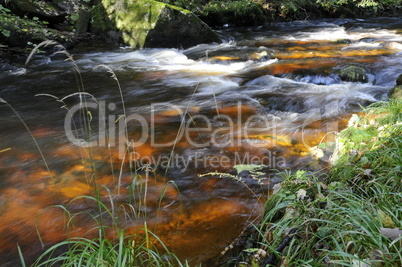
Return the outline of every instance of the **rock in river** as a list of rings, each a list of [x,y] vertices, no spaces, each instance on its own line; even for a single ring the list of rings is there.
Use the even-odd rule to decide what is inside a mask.
[[[368,78],[366,72],[363,68],[355,66],[348,66],[348,67],[341,69],[339,75],[342,80],[350,82],[360,82],[364,83],[368,81]]]
[[[157,47],[172,48],[186,48],[203,43],[219,42],[220,41],[216,33],[191,12],[180,8],[156,1],[144,0],[131,1],[131,0],[118,1],[110,0],[102,0],[102,3],[105,8],[107,13],[117,29],[122,33],[122,37],[125,43],[133,47],[146,47],[153,48]]]

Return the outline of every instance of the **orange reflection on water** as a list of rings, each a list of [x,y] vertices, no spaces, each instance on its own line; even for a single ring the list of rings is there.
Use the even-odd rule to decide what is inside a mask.
[[[277,58],[281,60],[290,59],[294,59],[317,58],[328,58],[351,57],[357,57],[378,56],[382,56],[394,54],[394,51],[386,49],[371,49],[367,50],[364,49],[360,50],[352,50],[340,51],[336,50],[326,51],[313,50],[307,51],[299,51],[292,53],[280,52],[275,54]]]
[[[244,226],[244,220],[235,214],[250,214],[250,221],[261,211],[262,205],[257,205],[253,211],[250,211],[241,201],[220,199],[221,198],[214,198],[207,202],[203,202],[193,207],[190,211],[180,214],[175,214],[170,223],[158,227],[158,232],[167,246],[180,257],[184,256],[191,259],[193,264],[199,263],[209,257],[214,256],[219,254],[224,246],[229,245],[229,240],[240,234]]]
[[[336,65],[338,61],[328,59],[324,60],[320,60],[312,59],[310,60],[286,62],[281,62],[281,64],[276,63],[268,66],[265,68],[268,69],[271,75],[284,74],[288,73],[292,73],[298,70],[316,70],[323,69],[327,68],[330,69]]]
[[[227,115],[233,118],[240,116],[244,118],[244,116],[249,116],[254,114],[258,111],[257,110],[255,107],[248,105],[236,105],[232,106],[220,107],[218,109],[219,114],[222,114]]]

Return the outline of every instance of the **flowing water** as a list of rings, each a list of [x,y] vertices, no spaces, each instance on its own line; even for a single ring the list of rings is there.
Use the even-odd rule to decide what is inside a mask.
[[[1,83],[0,166],[0,202],[0,265],[5,266],[18,263],[17,243],[29,262],[42,250],[37,231],[46,246],[72,236],[96,236],[96,222],[88,214],[96,214],[96,203],[80,199],[70,202],[74,198],[92,193],[95,185],[103,185],[100,190],[101,199],[122,209],[121,203],[135,203],[136,213],[146,218],[149,228],[155,231],[172,251],[195,264],[216,256],[241,233],[242,229],[260,214],[270,188],[281,179],[280,172],[301,170],[318,171],[327,166],[325,159],[319,160],[311,153],[320,142],[333,141],[334,132],[344,128],[351,114],[359,111],[359,106],[386,99],[388,91],[394,86],[397,76],[402,73],[402,18],[382,18],[363,20],[328,20],[276,23],[265,27],[243,28],[222,28],[219,32],[224,40],[223,44],[201,45],[186,50],[166,49],[133,50],[128,48],[112,49],[90,46],[69,51],[73,56],[74,62],[61,52],[51,56],[36,55],[27,67],[3,64],[0,74]],[[345,82],[339,78],[338,70],[351,65],[364,67],[368,75],[368,83]],[[143,220],[120,219],[129,233],[144,226]],[[74,218],[74,227],[66,228],[68,220],[62,209],[50,206],[63,204],[73,213],[81,213]],[[244,169],[244,164],[265,166],[259,175]],[[131,184],[142,189],[129,198]],[[27,124],[28,131],[18,116]],[[230,173],[231,177],[219,173]]]

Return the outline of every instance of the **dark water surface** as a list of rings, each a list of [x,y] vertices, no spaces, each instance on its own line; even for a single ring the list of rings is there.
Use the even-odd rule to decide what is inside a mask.
[[[70,201],[76,197],[92,193],[95,185],[104,185],[101,190],[102,199],[116,205],[131,201],[140,215],[174,253],[194,264],[216,256],[239,235],[243,228],[260,214],[270,185],[280,179],[278,173],[286,169],[315,171],[324,168],[326,163],[318,160],[311,153],[320,142],[334,139],[330,132],[342,130],[351,114],[359,110],[359,106],[386,99],[398,75],[402,73],[402,18],[381,18],[368,20],[327,20],[278,23],[266,27],[244,28],[225,28],[218,31],[225,40],[224,44],[202,45],[185,50],[167,49],[132,50],[128,48],[111,50],[82,48],[71,51],[74,61],[61,54],[49,56],[37,55],[27,67],[0,66],[0,97],[11,105],[30,129],[31,135],[17,116],[7,104],[0,102],[0,264],[4,266],[18,264],[17,243],[29,262],[41,252],[37,229],[46,247],[69,236],[96,236],[96,223],[87,215],[76,216],[75,226],[66,231],[66,217],[61,209],[47,207],[60,204],[66,205],[73,212],[96,214],[96,205],[88,201]],[[341,82],[337,70],[350,65],[363,67],[368,73],[368,83]],[[216,174],[224,172],[236,175],[235,164],[265,164],[264,175],[253,178],[247,170],[241,173],[242,181]],[[129,233],[145,226],[142,219],[120,221]],[[133,197],[129,187],[134,184],[142,189]],[[127,140],[134,140],[135,147],[127,147]],[[40,147],[49,171],[36,147]]]

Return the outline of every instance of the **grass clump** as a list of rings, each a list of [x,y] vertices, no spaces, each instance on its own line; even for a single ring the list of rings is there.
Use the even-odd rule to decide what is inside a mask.
[[[82,237],[72,238],[54,245],[47,250],[31,265],[32,267],[49,266],[136,266],[189,266],[186,264],[182,264],[173,253],[172,254],[159,238],[153,233],[147,229],[142,229],[145,235],[126,235],[122,229],[118,233],[118,238],[114,240],[110,238],[105,237],[103,232],[100,228],[99,233],[99,237],[90,239]],[[65,252],[58,253],[60,250]]]
[[[243,261],[261,266],[320,266],[402,266],[402,193],[401,189],[402,131],[402,103],[397,101],[377,103],[365,109],[362,116],[354,115],[350,121],[348,128],[341,132],[337,141],[337,148],[333,156],[334,164],[329,174],[323,175],[312,174],[304,171],[299,171],[293,174],[289,173],[284,177],[284,181],[274,187],[274,193],[266,203],[264,216],[260,226],[255,228],[260,237],[254,241],[253,246],[244,250],[236,260],[239,262]]]
[[[353,185],[357,188],[364,189],[359,191],[365,192],[369,188],[375,187],[378,183],[387,187],[391,190],[397,191],[401,191],[402,163],[402,103],[394,100],[390,102],[382,102],[375,104],[364,110],[366,114],[363,118],[354,115],[349,123],[349,127],[341,133],[338,142],[338,149],[335,155],[336,164],[332,170],[331,174],[332,180],[339,180]]]

